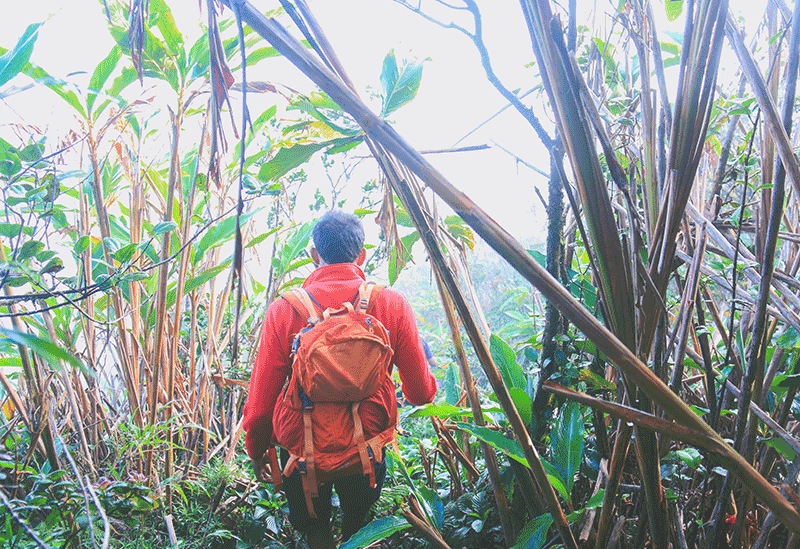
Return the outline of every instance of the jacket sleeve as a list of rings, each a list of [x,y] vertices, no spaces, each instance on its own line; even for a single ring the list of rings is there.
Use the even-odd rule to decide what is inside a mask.
[[[273,414],[278,397],[291,371],[290,356],[292,336],[291,327],[294,314],[290,304],[283,299],[279,299],[270,306],[263,322],[259,345],[250,380],[249,390],[243,413],[243,427],[246,432],[245,443],[248,454],[253,460],[262,457],[270,445],[273,433]]]
[[[420,405],[432,402],[436,394],[437,386],[435,379],[429,368],[418,331],[414,313],[406,299],[401,295],[391,290],[385,289],[381,293],[376,304],[376,315],[380,314],[379,318],[386,319],[385,325],[389,331],[394,353],[393,361],[398,370],[401,382],[401,388],[404,395],[409,402],[414,405]]]

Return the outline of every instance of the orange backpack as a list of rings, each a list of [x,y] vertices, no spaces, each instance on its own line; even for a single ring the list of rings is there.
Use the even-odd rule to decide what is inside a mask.
[[[283,397],[296,409],[302,409],[304,429],[303,456],[291,455],[283,474],[288,477],[295,467],[300,468],[309,514],[315,517],[312,499],[318,496],[318,483],[360,472],[369,476],[371,486],[376,487],[374,465],[382,459],[382,451],[393,435],[393,427],[366,441],[358,411],[361,402],[374,394],[387,378],[393,354],[387,330],[379,320],[370,314],[376,297],[383,288],[371,282],[364,282],[353,302],[345,302],[339,310],[330,308],[318,313],[321,309],[305,289],[295,289],[282,295],[309,324],[296,335],[292,349],[292,374]],[[315,448],[314,440],[326,440],[326,447],[331,447],[330,439],[339,439],[337,452],[323,452]],[[347,417],[347,427],[333,424],[332,417]],[[352,415],[352,431],[348,432],[350,421]]]

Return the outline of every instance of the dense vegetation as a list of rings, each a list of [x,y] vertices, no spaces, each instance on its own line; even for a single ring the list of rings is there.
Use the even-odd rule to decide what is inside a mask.
[[[408,294],[439,362],[440,396],[429,407],[402,407],[398,445],[389,452],[389,481],[369,523],[347,546],[420,547],[797,547],[799,543],[800,285],[800,163],[792,148],[800,32],[800,6],[772,0],[747,38],[724,0],[623,1],[590,10],[597,29],[580,24],[576,1],[521,0],[515,21],[530,34],[532,82],[507,84],[495,74],[482,23],[492,3],[395,0],[446,40],[460,33],[473,44],[488,81],[534,132],[549,157],[547,242],[525,248],[383,122],[416,98],[425,65],[388,52],[368,94],[354,87],[305,1],[268,2],[267,19],[244,2],[200,2],[208,22],[195,42],[177,24],[167,0],[99,1],[115,44],[82,87],[55,77],[29,60],[43,23],[35,22],[0,54],[0,102],[46,88],[74,115],[75,125],[63,133],[19,122],[0,127],[0,484],[0,547],[302,547],[288,522],[282,495],[255,481],[243,448],[241,414],[259,322],[268,303],[309,274],[309,232],[320,211],[339,206],[379,225],[365,269]],[[319,87],[309,94],[265,79],[264,66],[286,57]],[[657,23],[684,20],[684,33],[660,34]],[[370,161],[372,177],[353,176]]]

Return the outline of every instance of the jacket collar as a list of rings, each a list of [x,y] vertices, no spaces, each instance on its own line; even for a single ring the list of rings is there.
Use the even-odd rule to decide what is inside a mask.
[[[311,285],[333,281],[342,281],[359,279],[363,281],[367,279],[361,268],[357,265],[353,263],[341,263],[322,266],[315,269],[306,279],[301,286],[305,288]]]

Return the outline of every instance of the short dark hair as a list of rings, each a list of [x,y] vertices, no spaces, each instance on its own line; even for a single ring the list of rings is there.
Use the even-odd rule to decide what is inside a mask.
[[[312,233],[314,245],[319,255],[327,264],[348,263],[355,262],[363,247],[364,249],[365,235],[361,219],[353,214],[346,213],[340,210],[331,210],[322,216],[315,225]]]

